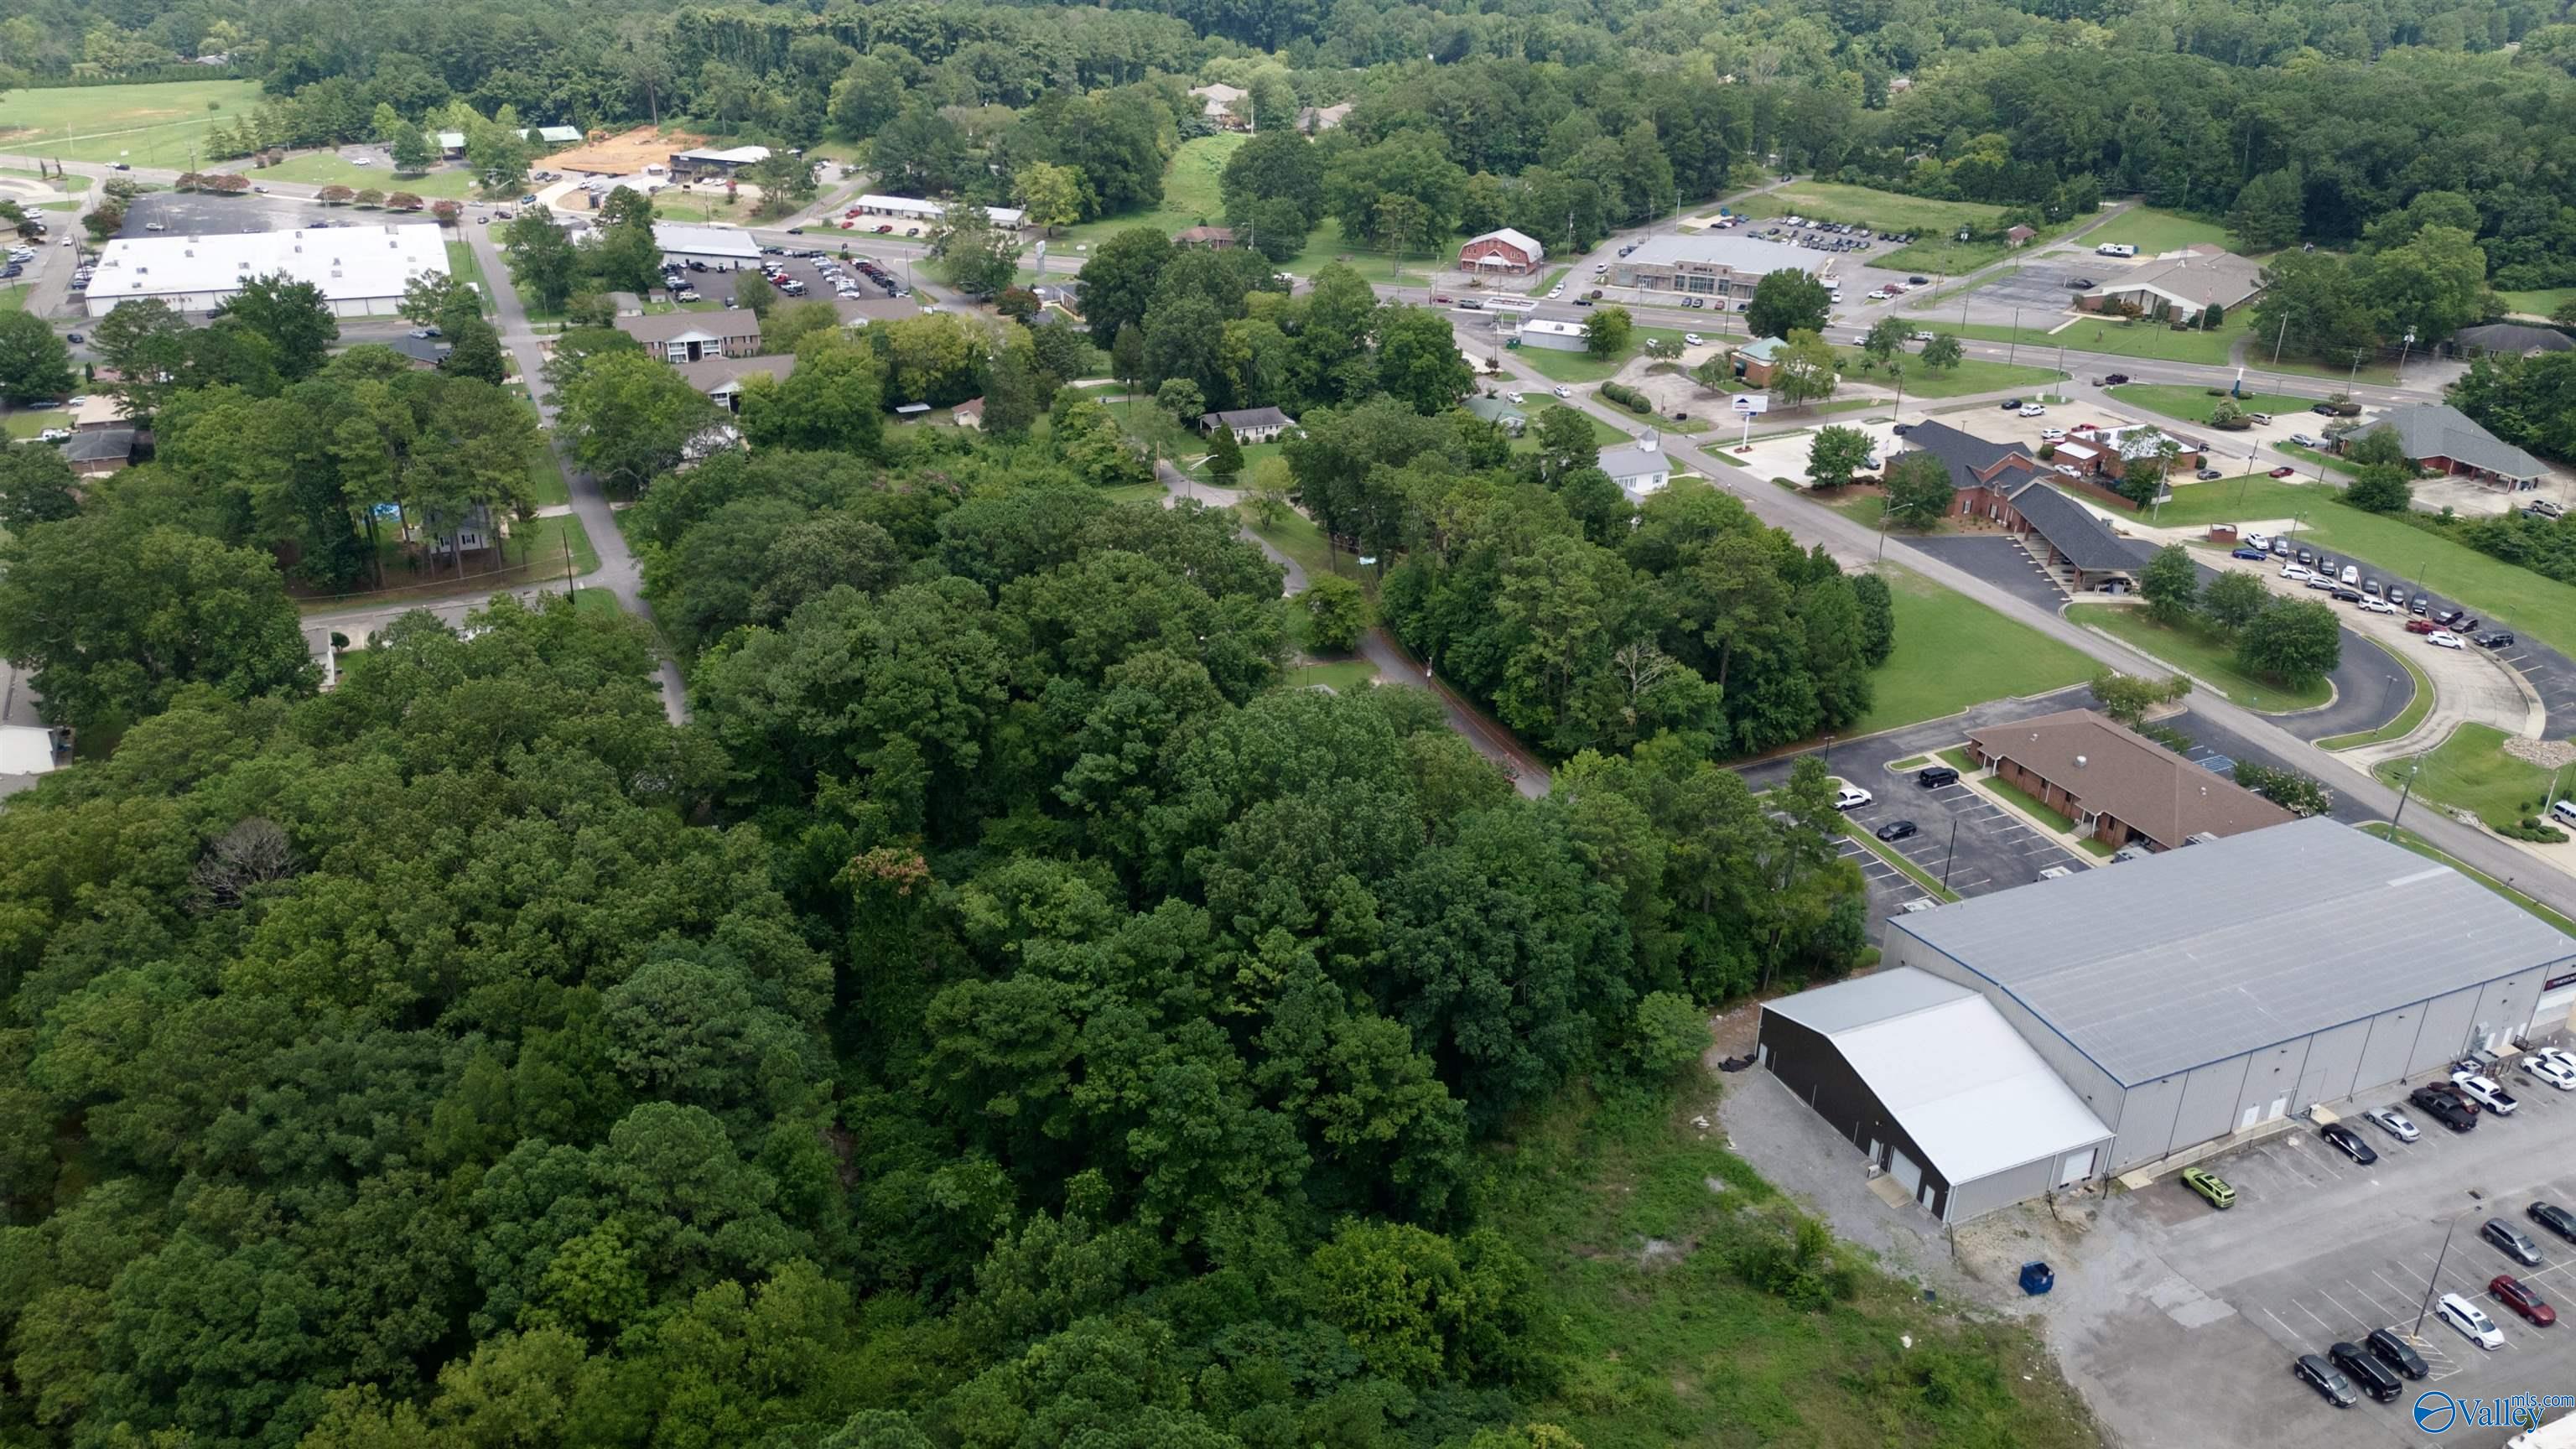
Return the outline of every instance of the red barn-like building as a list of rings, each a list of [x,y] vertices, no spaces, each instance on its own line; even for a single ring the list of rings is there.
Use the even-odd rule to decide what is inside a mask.
[[[1546,254],[1543,243],[1514,229],[1503,228],[1477,236],[1464,244],[1459,253],[1459,269],[1473,273],[1523,275],[1535,272],[1544,262]]]

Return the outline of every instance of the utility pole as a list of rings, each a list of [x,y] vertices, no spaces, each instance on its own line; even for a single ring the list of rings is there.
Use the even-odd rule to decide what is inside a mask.
[[[2008,343],[2007,365],[2012,366],[2017,356],[2017,345],[2020,328],[2019,318],[2021,308],[2015,307],[2013,314],[2013,323],[2011,339]]]
[[[2411,350],[2411,345],[2416,339],[2416,333],[2411,329],[2404,334],[2400,360],[2392,379],[2392,386],[2402,383],[2403,368]]]
[[[2278,370],[2280,354],[2286,335],[2286,329],[2289,318],[2285,315],[2276,336],[2276,343],[2272,363],[2274,370]]]
[[[2405,806],[2411,794],[2411,786],[2420,770],[2423,756],[2419,754],[2413,760],[2407,773],[2398,807],[2392,816],[2391,825],[2392,844],[2397,833]]]

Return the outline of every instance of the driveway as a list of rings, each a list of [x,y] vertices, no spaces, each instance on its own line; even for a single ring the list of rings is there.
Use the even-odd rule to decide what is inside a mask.
[[[1998,534],[1931,535],[1908,540],[1913,547],[1986,580],[2039,608],[2054,611],[2069,601],[2067,594],[2016,539]]]

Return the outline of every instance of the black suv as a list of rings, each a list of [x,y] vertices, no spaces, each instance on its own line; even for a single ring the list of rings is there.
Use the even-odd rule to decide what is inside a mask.
[[[2307,1354],[2300,1356],[2293,1364],[2293,1373],[2339,1409],[2353,1407],[2357,1400],[2348,1381],[2319,1355]]]
[[[2383,1328],[2372,1331],[2365,1341],[2370,1351],[2385,1364],[2409,1379],[2422,1380],[2429,1374],[2426,1363],[2413,1347],[2391,1329]]]
[[[1923,788],[1936,788],[1954,783],[1961,777],[1957,768],[1946,765],[1933,765],[1919,770],[1916,777],[1919,786]]]
[[[2456,1133],[2467,1133],[2477,1126],[2476,1113],[2450,1093],[2425,1086],[2409,1093],[2409,1103]]]
[[[2475,642],[2481,647],[2491,649],[2510,647],[2516,643],[2516,637],[2509,631],[2494,631],[2477,638]]]
[[[2565,1240],[2576,1244],[2576,1214],[2563,1207],[2547,1202],[2535,1202],[2528,1207],[2526,1215],[2533,1221]]]
[[[2389,1402],[2403,1392],[2401,1380],[2369,1350],[2350,1342],[2336,1342],[2330,1349],[2329,1358],[2359,1389],[2376,1401]]]

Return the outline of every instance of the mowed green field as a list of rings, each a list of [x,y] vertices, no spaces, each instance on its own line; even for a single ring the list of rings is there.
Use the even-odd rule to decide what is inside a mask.
[[[1895,612],[1896,640],[1890,659],[1873,674],[1873,707],[1849,732],[1856,736],[1950,715],[1987,700],[2036,695],[2091,679],[2095,667],[2084,654],[1980,603],[1900,569],[1886,571]]]
[[[2225,226],[2157,208],[2136,208],[2103,225],[2085,239],[2088,244],[2117,243],[2135,246],[2142,258],[2202,243],[2231,248],[2233,240]]]
[[[2514,313],[2548,318],[2559,307],[2576,298],[2576,287],[2500,293],[2508,308]]]
[[[356,166],[332,152],[322,151],[293,156],[277,166],[243,173],[261,181],[288,181],[315,185],[344,184],[356,189],[375,189],[389,193],[402,191],[432,199],[464,199],[472,191],[472,177],[463,167],[452,167],[418,175],[398,175],[384,165]]]
[[[1062,229],[1048,246],[1050,254],[1079,258],[1086,246],[1094,249],[1116,233],[1136,227],[1150,227],[1169,235],[1201,223],[1224,225],[1223,205],[1218,183],[1225,164],[1248,137],[1245,133],[1230,132],[1188,140],[1179,147],[1167,169],[1163,201],[1155,210],[1127,214]]]
[[[1906,195],[1840,183],[1805,181],[1729,203],[1730,210],[1757,217],[1795,216],[1867,226],[1879,232],[1952,232],[1963,222],[1988,222],[2002,216],[2002,207],[1982,203],[1947,201]]]
[[[211,79],[134,85],[10,90],[0,96],[0,151],[55,159],[184,167],[210,125],[228,124],[254,107],[260,97],[257,83],[248,80]]]

